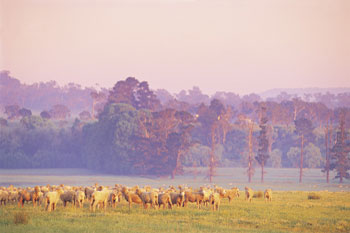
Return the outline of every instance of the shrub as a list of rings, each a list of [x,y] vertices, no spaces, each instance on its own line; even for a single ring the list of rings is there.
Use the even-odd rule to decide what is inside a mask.
[[[321,198],[319,194],[313,193],[309,193],[308,195],[308,199],[315,199],[313,200],[320,199]]]
[[[259,192],[255,192],[253,196],[255,198],[262,198],[264,196],[262,191],[257,191]]]
[[[17,212],[19,213],[15,213],[14,218],[14,222],[16,225],[19,224],[28,224],[29,217],[28,216],[25,212]]]

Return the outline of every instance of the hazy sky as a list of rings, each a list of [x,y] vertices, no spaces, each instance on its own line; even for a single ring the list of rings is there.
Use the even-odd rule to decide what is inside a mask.
[[[129,76],[148,81],[152,89],[164,88],[172,93],[198,86],[204,93],[211,94],[217,91],[228,91],[244,94],[252,92],[260,92],[271,88],[302,87],[350,87],[350,0],[0,0],[0,70],[9,70],[13,76],[28,84],[41,81],[55,80],[61,85],[71,82],[79,83],[85,86],[93,86],[97,83],[104,87],[112,87],[116,82]]]

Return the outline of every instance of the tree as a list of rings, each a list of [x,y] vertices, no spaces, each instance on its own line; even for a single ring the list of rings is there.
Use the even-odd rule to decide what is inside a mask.
[[[224,156],[227,160],[228,159],[237,163],[239,162],[241,158],[242,148],[246,148],[247,146],[247,139],[246,141],[247,136],[245,131],[240,129],[236,127],[230,130],[227,134],[226,141],[224,145],[225,149],[224,152]]]
[[[189,166],[194,167],[195,165],[201,167],[207,167],[209,166],[209,162],[210,152],[211,151],[210,147],[198,143],[194,143],[196,144],[191,145],[188,151],[187,156],[183,158],[183,162],[185,166]]]
[[[108,98],[108,102],[111,103],[123,103],[128,104],[135,107],[136,105],[136,99],[134,94],[136,91],[139,82],[136,78],[132,77],[128,77],[125,81],[118,81],[110,92]]]
[[[212,179],[215,174],[215,169],[218,163],[216,152],[216,148],[217,144],[221,144],[224,143],[228,129],[230,126],[229,122],[230,118],[230,114],[222,103],[218,99],[213,99],[208,109],[203,106],[202,107],[203,112],[207,114],[207,117],[203,117],[203,113],[199,118],[201,120],[208,123],[209,134],[208,141],[211,148],[210,156],[209,161],[209,181],[212,182]],[[201,126],[206,126],[205,124]]]
[[[66,106],[61,104],[57,104],[56,106],[55,104],[49,112],[50,116],[55,119],[59,119],[63,120],[69,117],[70,117],[70,110]]]
[[[332,123],[330,126],[328,121],[327,120],[327,124],[324,130],[325,134],[325,139],[324,137],[325,145],[325,155],[326,161],[324,169],[323,168],[322,172],[326,172],[326,179],[327,183],[329,183],[329,179],[330,163],[330,148],[332,145]]]
[[[306,167],[311,168],[320,168],[324,163],[324,159],[321,154],[320,148],[315,145],[312,143],[308,143],[308,144],[305,148],[305,155],[304,162]]]
[[[253,136],[254,123],[252,120],[248,119],[247,124],[248,122],[248,167],[247,171],[248,175],[248,182],[251,183],[252,176],[254,175],[253,160],[253,140],[252,136]]]
[[[23,108],[19,110],[19,115],[22,117],[31,116],[32,114],[31,110],[24,108]]]
[[[298,167],[300,164],[300,151],[301,151],[299,147],[291,147],[287,153],[287,157],[290,162],[292,163],[292,167]]]
[[[48,123],[41,118],[42,117],[37,116],[33,115],[35,116],[26,116],[21,119],[20,123],[27,129],[44,128],[48,128]]]
[[[278,149],[273,149],[275,150],[272,150],[270,154],[270,158],[269,163],[270,163],[272,167],[277,168],[281,168],[282,166],[281,160],[282,158],[282,151]]]
[[[171,176],[173,180],[175,176],[175,175],[181,173],[183,173],[183,170],[181,162],[181,158],[190,146],[191,145],[189,132],[191,129],[189,126],[187,129],[183,129],[182,132],[176,133],[178,132],[172,132],[169,136],[167,140],[166,145],[168,152],[170,156],[168,161],[169,167],[171,171]]]
[[[305,118],[300,118],[295,121],[296,132],[300,137],[301,142],[300,151],[300,173],[299,180],[300,184],[302,182],[303,170],[303,160],[304,160],[303,156],[303,152],[305,140],[305,137],[309,136],[312,132],[313,128],[312,123],[311,121]]]
[[[85,146],[83,151],[86,155],[87,168],[91,169],[102,170],[108,172],[120,174],[131,174],[135,172],[135,168],[131,165],[133,157],[131,156],[135,156],[135,148],[138,144],[133,142],[132,139],[133,135],[137,134],[138,130],[138,113],[136,109],[127,104],[117,104],[114,103],[106,105],[103,112],[99,116],[99,121],[90,124],[86,124],[83,128],[83,143]],[[140,160],[143,158],[139,155],[138,159]]]
[[[50,113],[47,111],[42,111],[40,114],[40,116],[44,119],[50,119],[51,117]]]
[[[294,121],[296,121],[299,113],[304,109],[305,109],[306,105],[305,107],[305,102],[303,101],[299,98],[294,98],[292,99],[293,105],[293,110],[294,116],[293,114],[294,118],[293,116]]]
[[[154,110],[152,111],[159,109],[161,105],[160,102],[154,92],[149,89],[149,86],[147,82],[145,81],[138,83],[137,94],[137,104],[136,108],[139,109],[145,109]]]
[[[95,111],[96,109],[96,105],[102,101],[105,100],[106,96],[103,92],[92,91],[90,94],[90,97],[91,95],[93,101],[92,106],[92,119],[95,119],[95,115],[96,115]]]
[[[21,108],[17,105],[7,105],[9,106],[5,106],[5,113],[8,117],[8,119],[14,119],[18,117],[20,117],[19,111],[20,109]]]
[[[267,135],[267,126],[266,124],[268,120],[266,116],[266,107],[263,105],[261,108],[261,112],[260,123],[259,125],[261,129],[260,131],[259,140],[259,144],[258,153],[256,157],[255,158],[260,165],[261,167],[261,181],[263,184],[264,180],[264,166],[269,157],[268,149],[269,145],[269,141]]]
[[[129,77],[124,81],[118,81],[110,92],[108,99],[108,103],[123,103],[131,105],[137,109],[141,109],[143,108],[151,110],[157,110],[160,106],[160,102],[154,92],[149,89],[149,85],[146,81],[140,82],[134,77]]]
[[[7,126],[8,126],[8,121],[5,119],[1,117],[0,118],[0,126],[4,127]]]
[[[340,118],[339,129],[337,133],[337,139],[335,144],[331,150],[332,156],[331,162],[330,165],[330,170],[336,170],[337,174],[335,178],[339,178],[339,182],[342,183],[344,178],[349,179],[350,179],[350,175],[348,171],[349,169],[350,171],[350,160],[349,156],[350,150],[350,142],[347,141],[347,137],[345,129],[345,111],[341,111]]]
[[[85,121],[91,120],[92,119],[91,114],[87,111],[81,111],[83,112],[79,113],[79,116],[80,120]]]

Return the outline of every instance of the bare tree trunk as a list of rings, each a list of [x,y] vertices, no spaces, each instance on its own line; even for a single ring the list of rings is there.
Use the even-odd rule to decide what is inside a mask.
[[[214,157],[215,151],[215,126],[212,126],[211,133],[211,150],[210,154],[209,169],[209,179],[210,183],[212,183],[212,179],[214,175],[215,163]]]
[[[300,164],[300,172],[299,183],[302,183],[303,169],[303,152],[304,140],[304,136],[302,133],[301,138],[301,149]]]
[[[250,123],[249,128],[248,145],[249,143],[249,151],[248,168],[248,180],[250,184],[251,182],[253,172],[252,169],[253,169],[252,166],[252,135],[253,127],[253,123],[254,122]]]
[[[96,101],[93,97],[92,110],[92,119],[95,119],[95,107]]]
[[[212,183],[212,181],[214,170],[214,163],[213,152],[209,153],[211,154],[210,159],[210,164],[209,179],[210,183]]]
[[[332,148],[333,147],[332,132],[333,128],[332,130],[332,124],[330,125],[329,134],[329,148]],[[332,155],[328,150],[328,158],[329,168],[330,166],[330,160],[332,156]],[[328,178],[329,176],[329,171],[328,169],[327,176]]]
[[[325,141],[326,157],[326,180],[328,184],[329,182],[329,159],[328,144],[328,131],[329,133],[328,126],[328,121],[325,129]]]
[[[172,172],[171,177],[171,179],[174,179],[175,175],[178,174],[178,170],[179,171],[181,167],[180,166],[181,162],[180,164],[180,160],[181,154],[180,149],[177,153],[176,161],[176,165]]]

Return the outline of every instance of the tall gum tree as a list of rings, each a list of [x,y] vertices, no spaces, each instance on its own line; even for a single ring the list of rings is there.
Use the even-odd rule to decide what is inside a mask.
[[[312,123],[309,119],[303,118],[298,118],[300,119],[295,120],[295,127],[296,127],[295,131],[300,137],[300,146],[301,150],[300,151],[300,166],[299,183],[302,183],[303,171],[304,149],[305,140],[311,133],[312,135],[313,127]]]
[[[258,153],[256,157],[255,158],[260,165],[261,167],[261,183],[265,182],[264,181],[264,166],[266,163],[269,157],[269,151],[268,153],[269,147],[269,141],[267,135],[267,126],[266,124],[268,120],[266,116],[266,107],[263,105],[261,108],[260,122],[259,127],[260,125],[259,143]]]
[[[345,116],[346,114],[344,110],[341,110],[340,114],[340,118],[339,129],[337,133],[336,143],[335,144],[331,150],[332,156],[331,162],[330,165],[330,170],[336,170],[337,174],[335,178],[339,178],[339,183],[343,183],[343,178],[350,179],[350,173],[349,175],[350,165],[350,160],[349,156],[350,152],[350,143],[348,140],[347,134],[345,128]]]

